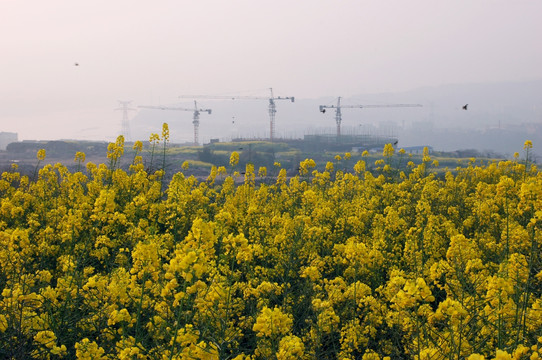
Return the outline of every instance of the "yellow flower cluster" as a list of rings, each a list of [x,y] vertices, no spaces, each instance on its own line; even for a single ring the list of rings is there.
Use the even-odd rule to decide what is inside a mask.
[[[143,143],[135,142],[133,163],[127,172],[118,165],[124,153],[124,139],[120,137],[108,147],[109,165],[88,163],[72,173],[62,164],[42,166],[32,179],[13,168],[0,175],[0,358],[87,359],[400,359],[539,359],[542,339],[542,176],[528,158],[532,143],[525,143],[527,158],[476,165],[476,159],[445,173],[435,172],[427,149],[417,164],[414,157],[405,168],[395,169],[405,153],[387,145],[373,173],[363,156],[347,153],[324,165],[307,158],[299,163],[299,174],[290,174],[276,162],[272,170],[248,164],[243,175],[229,174],[225,167],[212,167],[209,177],[200,179],[178,173],[165,183],[163,156],[161,171],[144,170],[142,155]],[[240,162],[236,151],[230,157],[231,173]],[[170,130],[164,125],[162,133],[165,153]],[[85,162],[84,153],[77,153],[74,160],[80,165]],[[149,140],[152,148],[162,139],[154,134]],[[44,160],[45,151],[37,153],[38,161]]]
[[[229,163],[231,167],[235,167],[239,162],[239,153],[234,151],[235,152],[232,152],[230,156],[230,160]]]

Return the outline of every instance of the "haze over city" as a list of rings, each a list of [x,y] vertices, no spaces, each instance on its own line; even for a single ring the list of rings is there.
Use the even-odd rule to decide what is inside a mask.
[[[165,114],[137,108],[142,105],[162,105],[193,106],[191,99],[179,99],[181,95],[269,96],[269,88],[273,88],[274,95],[295,97],[296,103],[277,102],[277,133],[287,135],[301,132],[308,128],[333,127],[333,113],[319,114],[318,104],[334,104],[339,95],[352,104],[420,103],[424,109],[349,112],[350,126],[361,126],[363,119],[400,124],[421,122],[436,126],[441,121],[481,127],[502,127],[504,123],[542,123],[541,77],[542,49],[540,45],[542,1],[477,0],[441,1],[420,0],[408,1],[278,1],[268,2],[243,0],[159,1],[40,1],[4,1],[0,3],[0,42],[3,46],[0,61],[0,131],[17,132],[19,140],[66,139],[112,140],[121,132],[121,115],[118,100],[130,100],[137,111],[131,112],[133,137],[146,139],[149,134],[160,128],[162,120],[170,122],[173,140],[191,141],[192,113]],[[234,102],[226,105],[203,99],[197,101],[204,108],[216,108],[212,115],[200,117],[202,141],[233,135],[264,136],[268,128],[267,103]],[[498,84],[498,96],[491,97],[486,89],[493,84]],[[486,94],[477,103],[472,94]],[[467,102],[470,107],[465,113],[461,107]],[[457,148],[470,145],[458,142]]]

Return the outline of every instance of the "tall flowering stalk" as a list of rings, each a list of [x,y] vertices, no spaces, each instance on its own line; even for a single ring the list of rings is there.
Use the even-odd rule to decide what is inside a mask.
[[[166,160],[167,144],[168,146],[170,136],[168,124],[167,123],[163,123],[162,130],[163,152],[162,150],[162,170],[165,171],[166,164]]]
[[[121,136],[118,136],[115,143],[109,143],[108,148],[108,152],[107,156],[110,161],[109,167],[111,171],[115,170],[116,167],[120,165],[120,160],[122,156],[124,153],[124,136],[120,135]]]
[[[132,161],[132,163],[130,167],[131,171],[136,172],[143,169],[143,160],[140,154],[141,154],[143,147],[143,143],[140,141],[135,141],[133,147],[134,153],[134,157]]]
[[[153,133],[150,135],[149,142],[151,146],[151,156],[149,165],[148,169],[149,173],[152,172],[153,160],[154,160],[155,150],[156,146],[160,140],[160,136],[157,134]]]
[[[529,164],[531,159],[530,158],[530,150],[531,150],[533,146],[532,141],[529,140],[525,141],[523,148],[525,152],[525,168],[524,181],[527,173]]]
[[[240,160],[239,153],[235,151],[233,151],[230,156],[229,165],[230,163],[231,173],[233,173]]]
[[[74,161],[77,162],[77,171],[78,173],[81,169],[82,162],[83,163],[84,163],[86,156],[84,152],[76,152],[75,156]]]
[[[34,170],[33,179],[35,182],[36,178],[36,177],[39,166],[44,159],[45,161],[46,155],[46,150],[44,149],[39,149],[36,155],[38,161]]]

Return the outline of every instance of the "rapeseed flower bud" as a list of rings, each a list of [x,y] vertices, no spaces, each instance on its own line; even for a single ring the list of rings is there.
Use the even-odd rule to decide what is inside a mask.
[[[136,141],[135,141],[133,146],[133,150],[135,150],[137,152],[141,152],[143,147],[143,145],[142,141],[138,141],[140,140]]]
[[[358,319],[348,321],[348,322],[343,325],[340,332],[341,336],[341,349],[340,358],[352,358],[351,353],[355,350],[359,349],[366,346],[369,340],[363,333],[363,329]]]
[[[35,341],[47,347],[48,348],[52,348],[55,346],[57,337],[56,336],[53,331],[47,330],[45,331],[39,331],[34,337],[34,341]]]
[[[57,338],[53,331],[46,330],[44,331],[39,331],[34,337],[34,341],[39,344],[41,348],[45,350],[54,355],[64,356],[67,352],[67,349],[65,345],[57,346]],[[33,355],[36,355],[40,352],[36,351],[33,351]]]
[[[359,160],[354,166],[354,172],[355,170],[356,174],[360,174],[364,172],[366,168],[366,164],[365,161]]]
[[[323,301],[321,306],[323,307],[322,311],[318,314],[318,318],[317,322],[318,328],[322,333],[330,333],[337,330],[338,325],[340,321],[340,319],[331,305],[329,301]]]
[[[277,336],[284,335],[291,331],[291,327],[293,323],[290,315],[286,313],[283,313],[280,309],[276,307],[272,310],[266,306],[264,306],[253,327],[253,331],[255,331],[258,337],[272,337]]]
[[[472,354],[466,359],[469,360],[485,360],[485,356],[484,355],[476,354]]]
[[[499,350],[496,351],[496,355],[494,359],[495,360],[511,360],[512,358],[512,356],[507,352],[499,349]]]
[[[277,184],[283,184],[286,180],[287,174],[286,169],[282,168],[281,168],[277,177]]]
[[[367,350],[364,354],[362,358],[362,360],[380,360],[380,356],[375,352],[372,350]]]
[[[8,326],[8,321],[5,315],[4,314],[0,314],[0,333],[4,333],[7,330]]]
[[[123,135],[119,135],[116,140],[116,142],[115,144],[117,148],[121,148],[123,149],[118,151],[122,151],[123,154],[124,148],[125,139]]]
[[[245,183],[251,184],[253,185],[255,180],[254,167],[254,165],[250,163],[247,163],[245,169],[245,174],[244,179]]]
[[[80,162],[80,163],[85,161],[85,157],[86,157],[84,152],[76,152],[74,160],[76,162]]]
[[[424,163],[429,162],[431,161],[431,157],[429,155],[429,151],[428,147],[424,147],[423,151],[423,155],[422,160]]]
[[[309,278],[310,280],[314,282],[315,281],[321,277],[320,271],[319,271],[318,267],[314,266],[308,266],[304,268],[301,273],[300,276],[304,278]]]
[[[104,359],[105,352],[103,348],[98,346],[98,344],[94,341],[90,342],[89,338],[85,338],[80,341],[75,343],[76,355],[77,359],[86,360],[95,360]]]
[[[155,143],[159,141],[160,140],[160,136],[158,134],[154,133],[152,133],[149,138],[149,142],[151,143]]]
[[[113,310],[110,314],[107,323],[110,326],[115,325],[115,324],[124,322],[129,323],[131,322],[132,318],[127,309],[124,308],[119,311],[117,310]]]
[[[39,161],[43,161],[46,157],[46,151],[45,149],[41,149],[39,150],[38,150],[37,154],[37,158]]]
[[[299,171],[301,175],[307,175],[310,169],[315,167],[316,165],[315,161],[312,159],[308,159],[308,158],[303,161],[300,162],[299,167]]]
[[[386,144],[383,149],[383,156],[386,157],[390,157],[394,155],[395,150],[392,145],[393,144]]]
[[[124,136],[120,135],[121,136],[118,136],[115,143],[109,143],[108,146],[108,152],[107,157],[112,160],[111,161],[113,165],[121,158],[124,152]]]
[[[164,142],[168,142],[169,140],[170,135],[169,128],[167,123],[163,123],[162,128],[162,140],[163,138]]]
[[[235,167],[239,162],[239,154],[235,151],[231,153],[229,163],[231,167]]]
[[[440,357],[439,351],[438,349],[433,347],[428,347],[430,348],[425,348],[421,350],[419,356],[416,356],[415,359],[420,360],[428,360],[439,359]]]
[[[276,354],[277,360],[297,360],[303,358],[305,347],[301,339],[294,335],[286,336],[280,340],[278,352]]]

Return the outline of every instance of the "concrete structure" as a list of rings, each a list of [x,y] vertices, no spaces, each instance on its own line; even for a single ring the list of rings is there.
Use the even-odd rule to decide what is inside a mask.
[[[0,150],[5,151],[7,147],[7,145],[13,142],[17,142],[18,140],[18,135],[17,133],[5,132],[0,132]]]
[[[372,149],[376,148],[381,149],[388,143],[397,144],[398,140],[397,137],[381,135],[359,134],[353,134],[336,136],[336,134],[312,134],[310,135],[304,135],[303,146],[304,149],[310,151],[362,151],[366,149]]]

